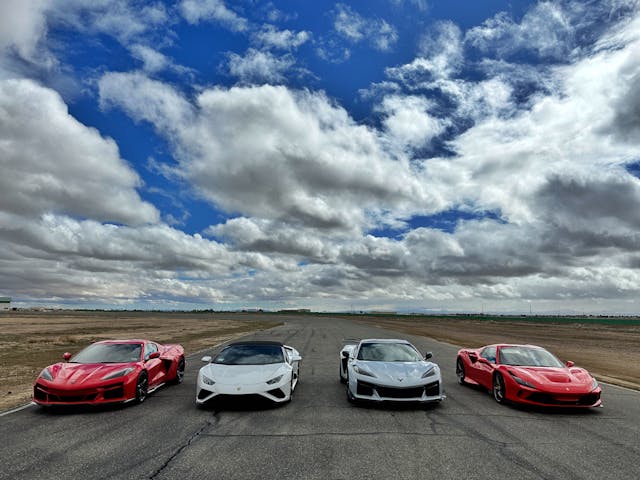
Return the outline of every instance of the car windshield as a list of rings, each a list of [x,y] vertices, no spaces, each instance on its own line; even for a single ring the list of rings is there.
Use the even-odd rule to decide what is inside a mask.
[[[226,365],[262,365],[278,363],[284,363],[284,358],[282,348],[278,345],[232,345],[221,351],[215,358],[212,363]]]
[[[564,367],[564,365],[559,359],[549,352],[540,348],[516,347],[502,347],[499,351],[499,364],[518,366],[555,367]]]
[[[135,343],[116,343],[102,344],[98,343],[89,346],[69,360],[73,363],[123,363],[140,361],[141,357],[142,345]]]
[[[422,357],[411,345],[402,343],[365,343],[360,346],[357,358],[358,360],[369,361],[398,362],[412,362],[421,361]]]

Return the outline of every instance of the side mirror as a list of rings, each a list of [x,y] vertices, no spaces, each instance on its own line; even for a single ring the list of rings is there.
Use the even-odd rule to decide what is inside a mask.
[[[292,355],[291,357],[291,361],[294,362],[300,362],[302,359],[303,358],[299,355]]]
[[[424,355],[425,360],[427,360],[433,357],[433,356],[432,352],[426,352],[425,357]]]
[[[573,367],[576,364],[572,361],[566,361],[566,366],[569,368]]]
[[[350,354],[349,355],[349,351],[342,351],[341,354],[342,358],[349,358]]]
[[[153,352],[148,356],[148,360],[155,359],[160,357],[160,352],[156,351],[154,352]]]
[[[63,354],[63,358],[65,361],[69,361],[72,355],[70,354],[72,353],[66,352]]]
[[[209,363],[211,362],[212,358],[211,356],[203,356],[201,360],[202,362]]]

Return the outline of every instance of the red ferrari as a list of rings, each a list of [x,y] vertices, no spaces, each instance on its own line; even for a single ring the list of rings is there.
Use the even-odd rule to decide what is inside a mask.
[[[474,349],[462,349],[458,351],[456,363],[456,373],[459,384],[481,385],[491,391],[495,400],[499,403],[509,402],[548,407],[595,407],[601,405],[601,390],[596,380],[584,369],[575,367],[573,362],[569,361],[564,364],[550,352],[538,346],[528,345],[497,344]]]
[[[183,380],[185,365],[184,348],[178,344],[164,345],[145,340],[108,340],[94,343],[72,357],[70,353],[63,354],[66,361],[46,367],[35,381],[33,401],[43,406],[64,405],[120,403],[135,401],[141,403],[146,399],[147,395],[168,382],[179,383]]]

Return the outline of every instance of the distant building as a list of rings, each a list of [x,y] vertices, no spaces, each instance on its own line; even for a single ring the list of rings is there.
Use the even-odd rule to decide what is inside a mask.
[[[5,310],[10,308],[11,298],[12,297],[0,297],[0,310]]]
[[[277,311],[280,313],[310,313],[311,311],[311,309],[305,308],[300,308],[296,309],[284,309]]]

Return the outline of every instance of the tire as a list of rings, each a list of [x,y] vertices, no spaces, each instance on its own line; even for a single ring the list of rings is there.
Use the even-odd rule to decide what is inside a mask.
[[[493,377],[492,388],[492,393],[494,398],[497,403],[502,404],[506,403],[506,392],[504,380],[500,373],[495,373]]]
[[[456,363],[456,372],[457,380],[460,385],[464,385],[466,384],[465,379],[465,374],[464,363],[462,359],[463,358],[458,357]]]
[[[342,366],[340,366],[339,369],[339,375],[340,383],[346,384],[347,382],[346,378],[342,376]]]
[[[348,386],[348,384],[346,388],[346,393],[347,401],[351,404],[356,404],[356,399],[351,392]]]
[[[176,376],[173,381],[174,384],[178,384],[182,383],[184,379],[185,365],[185,360],[182,356],[179,360],[178,365],[176,371]]]
[[[146,372],[142,372],[139,376],[136,385],[135,397],[136,403],[143,403],[147,397],[148,391],[148,376]]]

